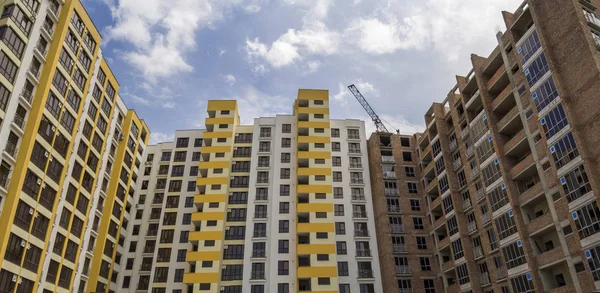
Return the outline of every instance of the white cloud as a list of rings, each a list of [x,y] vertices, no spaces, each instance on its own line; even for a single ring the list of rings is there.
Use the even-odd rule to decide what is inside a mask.
[[[224,54],[228,51],[222,48],[220,48],[219,51],[219,56],[225,55]]]
[[[144,105],[148,105],[150,104],[150,100],[147,99],[136,95],[129,95],[129,97],[132,101],[133,103],[138,104]]]
[[[236,78],[231,74],[226,74],[228,75],[223,75],[222,77],[225,82],[231,86],[236,83]]]
[[[396,130],[399,129],[401,134],[409,134],[411,135],[418,132],[423,132],[426,126],[419,124],[414,124],[408,121],[401,115],[397,115],[393,116],[384,114],[379,116],[380,118],[388,130],[393,133],[396,133]],[[366,121],[365,122],[365,126],[367,134],[377,131],[375,125],[369,116],[363,116],[362,120]]]
[[[149,141],[150,144],[156,144],[164,142],[172,142],[174,138],[174,133],[169,133],[169,134],[161,132],[151,132],[150,138]]]
[[[251,14],[259,12],[261,10],[261,6],[254,4],[250,4],[244,7],[244,11],[249,14]]]
[[[162,103],[161,107],[165,109],[172,109],[176,107],[176,103],[175,103],[171,101],[166,101]]]
[[[317,60],[313,61],[309,61],[307,64],[307,69],[306,73],[312,73],[316,72],[320,69],[321,65],[321,62]]]
[[[399,50],[432,48],[448,61],[455,61],[459,54],[466,54],[464,50],[475,51],[482,49],[488,49],[485,42],[481,42],[481,39],[485,39],[494,34],[494,27],[499,26],[504,27],[500,11],[515,9],[523,0],[490,0],[486,1],[474,0],[427,0],[408,5],[404,2],[390,2],[374,15],[361,18],[353,22],[346,31],[350,39],[356,39],[355,44],[363,51],[370,54],[386,54],[393,53]]]
[[[290,97],[286,97],[278,95],[270,95],[261,91],[254,87],[250,86],[246,86],[239,92],[227,97],[223,97],[222,99],[230,99],[237,100],[239,109],[244,109],[240,117],[242,124],[252,124],[254,118],[263,117],[271,117],[277,114],[289,114],[293,106],[293,99]]]

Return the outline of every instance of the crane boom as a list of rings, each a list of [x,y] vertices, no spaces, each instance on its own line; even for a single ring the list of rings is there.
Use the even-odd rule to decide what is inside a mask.
[[[370,116],[373,122],[374,122],[377,129],[377,132],[382,132],[389,133],[388,129],[385,126],[377,114],[372,108],[367,101],[354,84],[350,85],[348,88],[356,98],[361,105]]]

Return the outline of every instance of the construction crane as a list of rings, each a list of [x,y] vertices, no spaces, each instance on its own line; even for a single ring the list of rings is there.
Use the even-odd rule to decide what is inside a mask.
[[[348,88],[356,98],[361,105],[370,116],[375,125],[377,129],[377,132],[380,132],[389,133],[388,129],[385,126],[382,121],[377,114],[372,108],[367,101],[354,84],[350,85]]]

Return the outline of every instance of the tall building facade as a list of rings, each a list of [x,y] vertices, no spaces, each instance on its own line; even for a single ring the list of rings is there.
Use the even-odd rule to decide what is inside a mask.
[[[368,170],[364,122],[355,120],[330,120],[329,115],[329,97],[327,91],[313,90],[300,90],[294,106],[294,114],[255,119],[252,126],[240,126],[236,101],[209,101],[197,185],[199,194],[194,201],[200,210],[191,217],[196,228],[189,237],[196,251],[186,254],[194,269],[184,277],[184,283],[194,283],[194,290],[208,292],[381,292],[381,282]]]
[[[414,138],[392,135],[392,151],[386,151],[383,134],[374,134],[369,142],[371,171],[382,275],[385,292],[435,292],[421,285],[433,274],[411,256],[434,253],[431,270],[440,278],[434,282],[436,292],[594,292],[600,290],[600,211],[596,192],[600,186],[600,170],[597,163],[600,127],[597,122],[600,112],[597,102],[600,85],[600,22],[596,16],[599,1],[574,0],[560,1],[530,0],[525,2],[513,13],[503,12],[507,30],[497,34],[498,45],[488,57],[472,55],[473,70],[465,77],[457,76],[457,83],[443,103],[434,103],[425,115],[426,130]],[[404,282],[409,278],[400,270],[393,274],[394,265],[398,267],[398,255],[394,249],[396,243],[404,244],[397,234],[403,235],[397,219],[391,219],[400,210],[404,221],[413,218],[408,224],[414,229],[420,222],[413,213],[412,196],[422,195],[426,221],[422,226],[429,227],[426,243],[434,248],[432,252],[409,245],[396,246],[400,252],[407,251],[411,283]],[[414,141],[418,160],[419,191],[403,196],[402,189],[413,186],[414,178],[406,178],[398,159],[405,165],[410,163],[410,146]],[[387,171],[402,176],[399,202],[387,188],[392,188]],[[404,214],[410,200],[410,214]],[[422,237],[414,234],[406,237]]]
[[[0,292],[76,292],[115,291],[117,271],[114,267],[115,258],[122,254],[123,238],[119,232],[127,221],[131,198],[136,192],[130,188],[135,182],[141,157],[149,136],[149,131],[144,123],[132,110],[128,110],[118,94],[119,85],[102,56],[99,33],[79,1],[48,1],[25,0],[3,2],[0,24],[0,147],[3,151],[0,160],[0,253]]]

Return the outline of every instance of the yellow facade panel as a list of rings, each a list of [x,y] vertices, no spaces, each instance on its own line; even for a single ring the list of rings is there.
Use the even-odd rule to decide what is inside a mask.
[[[207,111],[226,110],[236,110],[237,108],[237,101],[235,100],[209,100],[207,106]]]
[[[332,172],[332,169],[330,168],[299,168],[298,171],[298,175],[320,175],[331,176]]]
[[[231,152],[232,148],[231,146],[207,146],[202,148],[202,152],[205,153],[224,153]]]
[[[229,138],[233,136],[233,132],[229,131],[207,132],[209,131],[203,133],[203,138]]]
[[[205,123],[206,125],[223,124],[233,124],[234,122],[234,118],[232,117],[227,117],[223,118],[207,118],[205,119]]]
[[[195,240],[193,241],[204,240],[220,240],[222,239],[223,231],[191,231],[189,236],[189,240]]]
[[[298,100],[329,100],[329,94],[328,90],[324,90],[304,89],[299,89],[298,94]]]
[[[202,260],[212,261],[219,260],[221,256],[221,251],[216,250],[218,251],[188,251],[186,255],[186,261],[204,261]]]
[[[192,221],[215,220],[224,220],[225,218],[225,212],[198,212],[192,214]]]
[[[311,266],[309,267],[299,267],[297,271],[297,276],[298,278],[331,277],[337,277],[337,267],[333,266],[325,267],[319,267]]]
[[[307,151],[299,151],[297,154],[298,158],[301,159],[307,158],[308,159],[322,158],[323,159],[331,159],[331,152],[327,152]]]
[[[318,254],[335,254],[336,252],[336,245],[334,244],[299,244],[297,247],[297,255]]]
[[[194,198],[194,202],[197,203],[201,203],[220,202],[226,202],[227,198],[225,194],[206,194],[202,195],[196,195]]]
[[[299,121],[297,127],[300,128],[328,128],[330,127],[330,123],[329,122],[325,122],[307,121]]]
[[[217,272],[213,273],[189,273],[184,275],[183,283],[217,283],[219,280],[219,274],[220,273]]]
[[[301,204],[297,204],[297,212],[301,213],[308,212],[333,212],[334,210],[333,204],[329,203],[305,203]]]
[[[299,136],[298,139],[298,143],[330,143],[331,140],[329,136]]]
[[[228,161],[211,161],[207,162],[200,162],[199,165],[199,169],[228,169],[230,165],[230,162]]]
[[[322,108],[304,107],[297,107],[298,113],[303,114],[321,114],[328,115],[329,113],[329,108]]]
[[[196,180],[196,184],[199,185],[208,185],[223,184],[227,184],[228,180],[228,177],[209,177],[205,178],[199,178]]]
[[[298,223],[297,226],[297,232],[303,233],[318,232],[334,232],[335,226],[334,228],[334,223]]]
[[[332,193],[333,190],[332,185],[298,185],[297,188],[297,192],[300,193]]]

